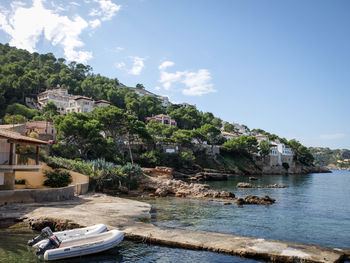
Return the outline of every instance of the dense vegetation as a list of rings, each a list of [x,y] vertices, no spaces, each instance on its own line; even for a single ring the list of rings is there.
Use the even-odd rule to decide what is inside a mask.
[[[62,167],[69,169],[86,168],[85,174],[90,174],[96,171],[90,160],[102,160],[112,173],[99,175],[109,181],[117,180],[122,183],[126,183],[122,173],[132,170],[128,169],[122,171],[120,167],[112,167],[112,165],[125,165],[130,162],[133,170],[135,161],[143,166],[168,165],[179,169],[199,164],[205,167],[217,166],[219,162],[211,162],[203,149],[221,145],[226,149],[226,154],[231,155],[247,156],[258,153],[263,157],[268,155],[270,151],[270,144],[266,142],[258,143],[254,137],[243,135],[235,139],[228,141],[221,135],[222,120],[209,112],[201,112],[193,106],[184,107],[173,103],[164,108],[158,98],[151,96],[139,96],[131,89],[120,83],[117,78],[112,79],[93,73],[90,66],[74,62],[66,63],[65,59],[55,57],[52,53],[45,54],[31,53],[27,51],[0,44],[0,123],[20,123],[29,120],[40,120],[53,121],[57,131],[57,143],[52,148],[52,154],[65,160],[72,159],[74,166],[67,165],[67,160]],[[37,94],[58,84],[71,94],[88,96],[96,100],[103,99],[110,101],[112,106],[97,108],[89,113],[71,113],[63,116],[57,114],[57,108],[53,103],[49,103],[40,111],[24,106],[26,98],[36,98]],[[301,163],[309,165],[313,164],[313,158],[308,149],[295,140],[290,141],[256,128],[250,132],[266,134],[272,140],[278,140],[290,147],[296,153],[295,160]],[[166,126],[154,121],[145,124],[146,117],[161,113],[167,114],[177,121],[177,127]],[[177,145],[181,149],[171,154],[165,153],[164,148]],[[234,133],[234,126],[226,123],[223,130]],[[144,89],[143,84],[137,84],[136,88]]]

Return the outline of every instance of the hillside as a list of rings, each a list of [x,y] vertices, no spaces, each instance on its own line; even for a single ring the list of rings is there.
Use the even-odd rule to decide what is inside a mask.
[[[329,148],[315,147],[310,147],[309,149],[315,159],[315,163],[316,163],[323,166],[327,166],[332,165],[332,167],[334,167],[345,168],[350,167],[350,164],[343,160],[350,159],[350,150],[346,149],[335,149],[333,150]]]
[[[146,91],[143,85],[139,83],[134,89],[121,84],[117,78],[111,79],[92,72],[91,66],[73,62],[68,63],[62,58],[56,58],[52,53],[44,54],[32,53],[0,43],[0,122],[7,123],[22,123],[28,120],[53,121],[57,132],[57,143],[52,148],[53,154],[70,159],[94,160],[100,158],[115,163],[124,164],[134,160],[143,166],[152,167],[159,165],[190,169],[197,166],[208,168],[238,168],[243,157],[247,158],[248,162],[243,162],[244,166],[253,160],[254,156],[260,157],[269,155],[272,146],[270,142],[282,143],[291,149],[294,154],[293,161],[301,165],[313,166],[313,157],[307,148],[294,139],[290,141],[260,129],[250,130],[246,125],[240,125],[239,129],[235,126],[216,117],[212,113],[199,111],[195,106],[169,103],[165,108],[158,96]],[[67,89],[69,94],[86,96],[96,100],[108,100],[113,106],[96,108],[88,114],[75,112],[60,116],[57,111],[57,105],[49,103],[39,111],[35,109],[30,109],[24,106],[26,98],[36,98],[39,93],[59,85],[63,88]],[[214,146],[218,149],[225,151],[236,160],[234,166],[218,162],[217,155],[214,151]],[[160,123],[155,120],[147,122],[145,118],[159,114],[166,114],[176,121],[172,126]],[[254,135],[263,135],[269,139],[260,144]],[[222,129],[233,136],[228,139],[221,134]],[[171,154],[167,154],[166,147],[176,147],[176,153],[173,149]]]

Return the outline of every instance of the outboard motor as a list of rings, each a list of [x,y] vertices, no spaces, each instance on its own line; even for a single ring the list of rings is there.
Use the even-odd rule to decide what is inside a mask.
[[[50,238],[48,237],[53,236],[53,232],[51,231],[50,227],[46,227],[44,228],[43,228],[40,235],[34,238],[33,239],[28,241],[28,245],[31,246],[32,246],[42,240],[45,239]]]
[[[60,246],[61,242],[58,238],[57,236],[53,235],[49,237],[46,243],[38,249],[40,250],[36,252],[36,256],[39,256],[45,253],[46,250],[51,249],[58,248]]]

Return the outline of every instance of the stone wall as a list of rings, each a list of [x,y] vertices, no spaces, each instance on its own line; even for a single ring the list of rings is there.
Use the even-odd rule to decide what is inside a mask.
[[[75,186],[69,186],[67,187],[58,188],[50,189],[24,189],[8,190],[0,191],[0,205],[12,203],[24,203],[39,202],[37,203],[44,202],[51,202],[67,200],[74,198],[75,190]]]

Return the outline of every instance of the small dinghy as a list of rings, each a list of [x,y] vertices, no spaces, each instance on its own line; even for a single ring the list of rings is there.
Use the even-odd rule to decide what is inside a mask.
[[[97,224],[92,226],[83,228],[78,228],[64,231],[54,232],[52,233],[51,229],[48,227],[46,227],[42,230],[40,235],[36,237],[29,241],[28,240],[28,245],[36,247],[41,247],[41,245],[46,242],[44,240],[49,238],[50,236],[54,235],[61,241],[68,239],[71,239],[79,237],[84,236],[92,235],[102,233],[107,231],[107,227],[103,224]]]
[[[78,237],[79,238],[68,239],[61,241],[54,236],[49,237],[46,241],[47,243],[45,246],[41,247],[39,253],[37,253],[38,256],[44,253],[44,260],[50,261],[86,255],[97,253],[110,249],[118,245],[122,241],[124,237],[124,233],[115,229],[110,231],[98,234]]]

